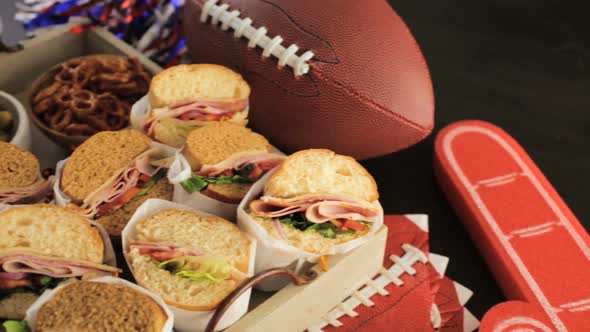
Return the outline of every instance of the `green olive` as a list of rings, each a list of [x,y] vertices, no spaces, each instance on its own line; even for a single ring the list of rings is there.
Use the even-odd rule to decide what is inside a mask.
[[[0,111],[0,129],[4,129],[10,126],[13,120],[13,115],[11,112],[7,111]]]

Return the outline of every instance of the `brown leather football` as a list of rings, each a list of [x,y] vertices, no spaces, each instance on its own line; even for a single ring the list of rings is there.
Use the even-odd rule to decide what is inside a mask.
[[[194,62],[222,64],[241,72],[252,87],[250,115],[250,124],[253,129],[265,135],[273,144],[287,152],[314,147],[323,147],[361,159],[383,155],[411,146],[424,138],[431,132],[434,122],[434,99],[428,69],[417,43],[403,21],[384,0],[186,0],[184,26],[189,52]]]

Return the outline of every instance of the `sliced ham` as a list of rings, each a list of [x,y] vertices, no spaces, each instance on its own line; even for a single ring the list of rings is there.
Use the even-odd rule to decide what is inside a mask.
[[[63,278],[83,276],[91,272],[98,274],[111,275],[116,269],[106,266],[102,267],[98,267],[99,265],[86,264],[84,263],[58,259],[55,259],[23,253],[12,253],[0,257],[0,266],[4,272],[11,273],[29,273],[45,275],[56,278]]]
[[[186,248],[178,246],[173,244],[165,243],[139,242],[130,243],[130,248],[138,248],[140,255],[148,255],[154,259],[161,262],[172,259],[177,257],[188,256],[199,256],[203,254],[202,252],[197,249],[193,248]]]
[[[229,102],[215,101],[191,101],[181,102],[167,107],[159,108],[152,110],[150,116],[143,126],[144,131],[149,135],[153,133],[153,128],[157,120],[164,118],[181,118],[184,114],[189,115],[191,120],[210,120],[212,119],[219,120],[223,117],[231,117],[236,113],[248,109],[248,99],[243,99]]]
[[[47,180],[41,178],[34,184],[25,188],[19,188],[19,189],[2,192],[0,192],[0,204],[32,203],[36,203],[42,201],[52,190],[54,176],[50,176]]]
[[[195,174],[203,176],[219,176],[225,173],[226,171],[231,170],[239,171],[250,164],[252,168],[250,173],[261,173],[257,174],[256,178],[261,176],[264,171],[267,171],[281,164],[284,160],[286,156],[270,153],[263,153],[256,151],[249,151],[251,152],[238,153],[223,161],[214,165],[205,165]],[[255,171],[260,168],[260,172]]]
[[[335,195],[305,195],[287,199],[283,199],[265,196],[250,203],[250,210],[255,216],[277,218],[297,212],[305,212],[305,216],[310,222],[317,223],[321,223],[336,219],[366,220],[378,215],[379,209],[370,203],[363,201]]]
[[[120,176],[115,181],[111,187],[99,192],[92,197],[89,203],[82,206],[83,209],[82,213],[88,218],[92,218],[97,215],[100,205],[111,203],[115,201],[128,190],[136,186],[142,174],[144,174],[151,177],[157,170],[150,165],[150,159],[148,155],[135,161],[133,165],[124,170]],[[113,210],[119,207],[114,207]]]

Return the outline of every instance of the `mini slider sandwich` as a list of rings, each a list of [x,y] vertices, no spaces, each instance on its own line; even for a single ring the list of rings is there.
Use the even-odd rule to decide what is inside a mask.
[[[248,128],[228,122],[219,122],[193,130],[188,136],[183,153],[194,171],[194,175],[181,183],[186,192],[200,192],[219,201],[227,203],[239,203],[248,191],[254,181],[255,182],[267,172],[277,166],[284,160],[284,156],[270,152],[272,148],[269,142],[261,135],[253,132]]]
[[[261,197],[250,202],[249,213],[260,226],[270,235],[295,247],[314,254],[324,254],[329,252],[334,246],[352,241],[369,233],[374,226],[375,221],[382,216],[382,210],[377,201],[378,197],[377,186],[372,176],[358,163],[350,157],[338,155],[329,150],[313,149],[298,152],[288,157],[273,175],[269,177]]]
[[[0,204],[28,204],[42,202],[49,202],[52,191],[53,175],[46,180],[41,176],[39,160],[33,154],[28,151],[10,143],[0,142]]]
[[[162,307],[151,297],[129,286],[105,282],[81,281],[71,283],[57,290],[47,302],[43,303],[34,318],[35,331],[66,331],[89,332],[130,331],[155,332],[162,332],[168,316]]]
[[[152,214],[127,227],[134,227],[135,234],[127,240],[126,256],[134,276],[139,284],[159,295],[169,304],[180,309],[192,311],[205,311],[212,310],[248,276],[252,252],[252,241],[234,224],[217,216],[207,216],[189,210],[165,209]]]
[[[44,290],[55,287],[60,283],[68,279],[75,278],[85,279],[119,273],[119,269],[103,264],[105,244],[98,230],[94,227],[81,215],[67,208],[44,204],[37,204],[29,206],[15,207],[0,213],[0,318],[15,319],[22,319],[27,309]]]
[[[136,130],[124,130],[120,131],[105,131],[95,134],[78,147],[67,161],[62,173],[60,188],[72,201],[87,218],[94,219],[105,227],[109,234],[118,236],[137,207],[149,198],[171,199],[173,187],[166,178],[167,169],[162,167],[161,151],[157,148],[152,147],[152,142],[147,136]]]
[[[191,130],[202,126],[212,121],[228,121],[246,126],[248,116],[250,88],[246,81],[237,73],[226,67],[210,64],[193,64],[191,65],[180,65],[169,68],[155,76],[151,82],[148,96],[151,110],[147,119],[142,125],[142,129],[147,135],[164,144],[180,148],[184,143],[186,137]]]

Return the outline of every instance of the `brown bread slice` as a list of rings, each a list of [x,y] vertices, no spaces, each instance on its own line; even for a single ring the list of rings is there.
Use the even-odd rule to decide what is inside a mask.
[[[136,157],[149,148],[151,141],[146,135],[136,130],[122,130],[120,131],[105,131],[95,134],[78,147],[65,164],[61,181],[61,187],[64,192],[77,203],[81,202],[90,194],[130,164]]]
[[[184,151],[184,154],[194,170],[198,170],[203,164],[212,165],[225,160],[233,154],[240,152],[257,150],[263,152],[269,152],[272,148],[269,142],[261,135],[247,128],[240,125],[228,122],[215,122],[192,131],[188,135]]]
[[[36,331],[50,332],[57,331],[95,332],[126,331],[160,332],[167,319],[165,311],[150,297],[138,291],[126,286],[114,284],[82,281],[83,282],[74,282],[62,288],[47,302],[41,307],[36,316]]]
[[[147,194],[139,199],[128,202],[121,207],[110,214],[101,217],[95,220],[102,225],[111,236],[120,236],[122,231],[137,208],[148,199],[153,198],[158,198],[171,201],[173,193],[173,185],[170,184],[167,178],[161,178],[158,182]]]
[[[206,189],[202,193],[210,197],[225,203],[238,204],[250,189],[253,184],[245,183],[231,183],[227,184],[209,184]]]
[[[40,175],[40,167],[38,159],[30,152],[15,145],[0,141],[0,190],[14,188],[25,187],[31,185],[37,180]]]

